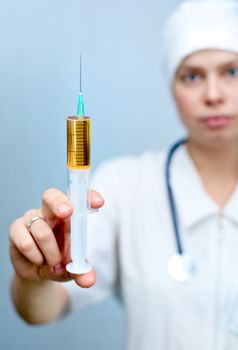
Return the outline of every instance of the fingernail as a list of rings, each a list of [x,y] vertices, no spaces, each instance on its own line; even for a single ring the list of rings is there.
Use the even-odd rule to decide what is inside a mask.
[[[64,272],[64,266],[62,264],[58,264],[53,267],[53,271],[57,274],[60,274]]]
[[[57,207],[59,213],[64,213],[70,210],[71,208],[68,204],[64,203],[62,203],[58,205],[58,209]]]

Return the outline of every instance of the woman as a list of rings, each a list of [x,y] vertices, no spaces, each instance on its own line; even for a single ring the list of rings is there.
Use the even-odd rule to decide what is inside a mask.
[[[16,272],[12,284],[13,301],[18,312],[30,323],[43,323],[57,318],[66,310],[69,303],[74,309],[103,299],[114,293],[118,293],[125,307],[128,333],[127,348],[131,349],[190,349],[238,349],[238,330],[236,301],[238,297],[238,190],[237,186],[238,170],[238,3],[234,1],[195,1],[182,4],[168,20],[164,34],[164,55],[170,84],[179,113],[187,131],[187,140],[176,145],[170,153],[149,152],[137,157],[126,157],[106,163],[100,167],[94,179],[94,188],[99,189],[106,200],[106,205],[100,193],[91,191],[91,207],[103,209],[89,219],[89,259],[97,270],[97,283],[94,271],[84,275],[70,275],[64,270],[68,260],[69,219],[73,209],[67,197],[56,189],[49,189],[43,195],[41,208],[29,211],[11,225],[10,234],[11,259]],[[67,283],[57,282],[75,280]]]

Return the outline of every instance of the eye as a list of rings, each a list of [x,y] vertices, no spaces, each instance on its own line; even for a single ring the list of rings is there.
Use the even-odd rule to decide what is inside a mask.
[[[184,82],[191,83],[195,82],[199,79],[199,75],[196,73],[191,72],[191,73],[184,74],[182,77],[182,79]]]
[[[238,76],[238,67],[230,67],[227,72],[228,75],[234,77]]]

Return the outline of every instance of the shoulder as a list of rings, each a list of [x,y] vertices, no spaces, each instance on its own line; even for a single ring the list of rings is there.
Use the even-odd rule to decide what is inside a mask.
[[[159,188],[161,192],[164,187],[165,171],[165,161],[167,153],[166,151],[148,151],[141,154],[119,157],[105,161],[96,170],[92,180],[92,188],[100,192],[108,203],[110,202],[110,198],[113,202],[123,201],[124,205],[132,198],[140,196],[146,196],[150,193],[153,193],[153,188]]]
[[[162,151],[146,151],[141,154],[137,155],[129,155],[115,158],[104,161],[99,165],[94,174],[94,182],[100,180],[100,182],[109,181],[129,182],[131,179],[135,180],[140,177],[144,175],[158,171],[164,167],[165,160],[167,152],[164,150]]]

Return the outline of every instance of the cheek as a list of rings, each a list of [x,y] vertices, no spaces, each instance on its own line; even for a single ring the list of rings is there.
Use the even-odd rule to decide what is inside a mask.
[[[197,113],[198,111],[197,101],[197,97],[192,94],[190,90],[189,94],[188,92],[179,91],[174,93],[175,100],[180,116],[180,117],[185,124],[189,123]]]
[[[236,113],[237,110],[238,112],[238,92],[237,94],[238,89],[232,89],[234,90],[230,91],[228,97],[229,95],[229,99],[230,103],[234,109]]]

